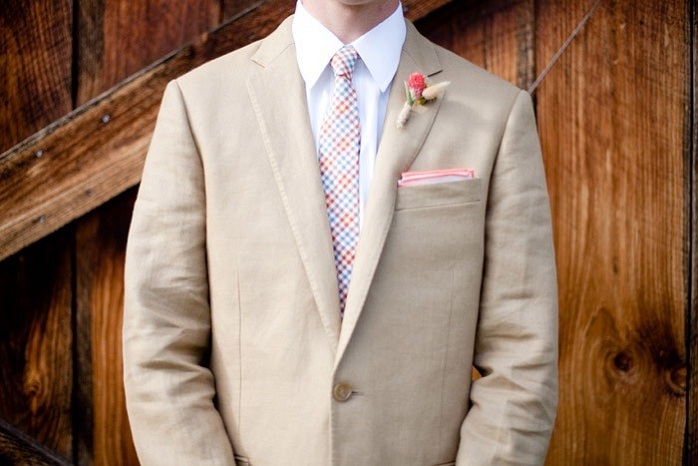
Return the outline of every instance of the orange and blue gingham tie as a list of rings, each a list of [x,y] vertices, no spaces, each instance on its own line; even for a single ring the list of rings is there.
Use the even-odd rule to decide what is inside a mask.
[[[330,105],[320,129],[318,149],[320,170],[333,242],[335,263],[337,272],[340,309],[342,317],[344,312],[352,270],[356,246],[359,235],[359,174],[360,124],[357,94],[352,85],[352,74],[359,55],[352,46],[345,46],[332,57],[331,64],[335,77],[334,87]]]

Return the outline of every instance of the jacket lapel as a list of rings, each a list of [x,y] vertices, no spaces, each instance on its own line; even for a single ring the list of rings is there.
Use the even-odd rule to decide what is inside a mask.
[[[407,34],[400,62],[390,93],[383,133],[375,160],[374,173],[356,253],[344,316],[339,339],[339,346],[334,366],[338,365],[347,347],[362,311],[392,220],[397,190],[397,182],[402,172],[407,171],[419,152],[439,110],[442,99],[430,102],[422,113],[412,112],[409,120],[403,129],[397,129],[396,124],[398,115],[405,101],[404,83],[410,74],[419,71],[430,77],[441,71],[441,65],[433,45],[418,33],[411,23],[407,22]]]
[[[275,32],[262,42],[259,49],[251,59],[262,67],[247,83],[252,105],[260,127],[273,172],[323,324],[333,349],[337,349],[340,321],[336,272],[334,263],[332,241],[327,216],[323,190],[320,179],[315,145],[309,121],[304,83],[298,69],[291,31],[291,21],[289,17]]]

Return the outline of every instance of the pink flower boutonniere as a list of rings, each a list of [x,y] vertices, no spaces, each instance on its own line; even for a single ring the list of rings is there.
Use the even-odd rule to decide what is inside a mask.
[[[446,87],[451,83],[447,81],[433,84],[426,83],[426,77],[421,73],[416,72],[411,74],[405,83],[406,101],[398,116],[397,123],[397,128],[403,128],[408,120],[412,110],[421,110],[421,106],[430,101],[442,96]]]

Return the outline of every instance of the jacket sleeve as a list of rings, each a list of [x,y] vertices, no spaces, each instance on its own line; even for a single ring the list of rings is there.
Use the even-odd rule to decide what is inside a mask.
[[[462,425],[457,465],[538,465],[544,463],[556,412],[557,400],[557,287],[549,203],[541,154],[530,95],[523,91],[518,94],[510,113],[490,180],[487,210],[485,258],[474,362],[482,377],[473,382],[470,395],[471,407]]]
[[[203,167],[189,123],[185,103],[177,83],[173,80],[166,89],[146,162],[129,235],[126,256],[123,338],[124,378],[128,414],[139,459],[143,465],[163,464],[234,465],[232,448],[221,418],[214,405],[215,392],[213,376],[205,364],[210,341],[210,319],[205,236],[206,212]]]

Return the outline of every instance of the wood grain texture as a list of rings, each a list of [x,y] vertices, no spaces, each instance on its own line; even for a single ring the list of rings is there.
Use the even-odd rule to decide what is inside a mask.
[[[47,447],[68,458],[72,455],[71,397],[73,380],[72,375],[71,283],[71,238],[69,229],[63,229],[55,235],[36,244],[0,264],[0,343],[0,417]]]
[[[0,88],[0,153],[69,112],[72,108],[71,94],[72,26],[72,2],[43,0],[39,1],[3,0],[0,9]]]
[[[102,93],[151,63],[190,42],[195,37],[217,26],[220,20],[220,0],[182,1],[174,2],[170,0],[84,0],[77,3],[78,12],[77,29],[78,52],[77,61],[77,92],[76,103],[80,105]]]
[[[476,3],[465,7],[460,4],[453,4],[439,10],[419,23],[420,30],[430,39],[493,73],[525,89],[534,81],[534,5],[532,0],[498,0],[484,4]]]
[[[222,17],[223,21],[233,20],[239,16],[243,13],[255,7],[264,0],[222,0]]]
[[[686,307],[684,230],[685,210],[683,141],[685,121],[687,67],[686,6],[683,1],[670,2],[605,0],[537,90],[537,113],[552,203],[560,289],[560,408],[547,464],[665,465],[681,463],[686,403],[685,311]],[[537,69],[541,70],[594,2],[537,0]]]
[[[293,10],[294,2],[290,0],[279,0],[265,3],[253,11],[201,38],[199,42],[186,47],[102,97],[87,104],[0,156],[0,259],[8,256],[98,206],[137,183],[140,179],[144,158],[157,113],[161,96],[167,82],[202,63],[267,35]],[[405,1],[406,6],[419,3],[408,15],[412,20],[449,2],[449,0]]]
[[[71,462],[45,447],[34,440],[5,421],[0,418],[0,465],[46,466],[71,466]]]
[[[76,253],[78,352],[79,379],[89,379],[89,383],[82,382],[79,389],[83,390],[80,400],[89,407],[84,430],[86,434],[79,464],[94,464],[125,465],[138,464],[126,412],[122,376],[121,337],[123,298],[123,268],[127,235],[136,194],[135,188],[119,196],[83,218],[78,224],[76,234],[77,249]]]
[[[696,127],[698,119],[698,13],[695,1],[689,1],[686,6],[691,40],[689,58],[691,62],[692,74],[686,82],[686,95],[691,97],[692,106],[686,106],[686,138],[684,146],[687,163],[691,171],[686,184],[691,197],[690,208],[691,215],[689,224],[687,229],[688,237],[686,242],[691,253],[689,268],[689,300],[686,310],[689,322],[687,345],[689,356],[689,391],[687,401],[687,424],[684,447],[684,465],[693,465],[698,464],[698,185],[698,131]]]

